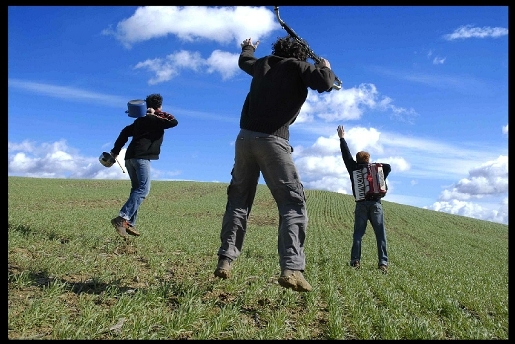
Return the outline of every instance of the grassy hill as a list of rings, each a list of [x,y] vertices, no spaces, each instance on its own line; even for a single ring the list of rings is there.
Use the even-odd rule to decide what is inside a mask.
[[[126,241],[117,235],[110,223],[128,197],[130,181],[50,179],[8,177],[8,339],[508,339],[508,226],[500,224],[388,202],[388,196],[383,200],[389,252],[389,273],[385,276],[378,271],[375,237],[370,223],[363,241],[361,271],[348,266],[352,241],[354,201],[352,196],[325,191],[306,190],[309,220],[306,243],[307,266],[304,274],[314,289],[308,293],[297,293],[280,287],[276,282],[280,272],[277,251],[278,213],[267,186],[259,185],[242,254],[235,262],[231,279],[221,280],[214,277],[222,218],[225,208],[227,183],[153,181],[149,196],[141,206],[137,226],[142,235]]]

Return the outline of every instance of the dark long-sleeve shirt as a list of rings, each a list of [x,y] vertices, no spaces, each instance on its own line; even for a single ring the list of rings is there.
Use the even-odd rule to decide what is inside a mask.
[[[246,98],[241,112],[240,123],[240,128],[270,134],[289,139],[289,125],[294,122],[307,97],[308,87],[321,93],[331,90],[335,80],[335,75],[330,68],[326,67],[317,68],[311,63],[293,58],[285,58],[273,55],[266,56],[259,59],[254,57],[255,48],[249,45],[243,47],[239,59],[238,64],[241,69],[253,77],[249,92]]]
[[[358,170],[362,164],[358,164],[354,159],[348,147],[347,143],[344,138],[340,138],[340,148],[343,160],[347,170],[351,179],[352,191],[354,196],[356,196],[355,190],[354,183],[352,183],[352,179],[353,171]],[[391,171],[391,165],[384,163],[382,163],[383,167],[383,171],[385,180]]]
[[[164,136],[165,129],[171,128],[177,126],[178,122],[173,115],[169,114],[168,119],[162,118],[155,115],[148,115],[135,119],[133,123],[125,127],[120,133],[111,152],[117,156],[120,151],[131,136],[132,138],[125,155],[125,160],[133,158],[155,160],[159,160],[160,150]]]

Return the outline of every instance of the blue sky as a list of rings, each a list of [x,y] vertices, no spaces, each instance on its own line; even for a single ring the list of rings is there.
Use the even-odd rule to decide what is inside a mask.
[[[306,41],[317,55],[326,58],[343,84],[341,89],[322,94],[310,92],[297,120],[290,128],[290,143],[294,148],[293,156],[305,188],[352,194],[350,180],[341,157],[336,127],[344,124],[351,152],[369,150],[372,160],[391,164],[386,201],[508,224],[508,6],[379,7],[373,6],[280,6],[280,18]],[[273,41],[287,34],[277,21],[273,7],[188,7],[10,6],[8,10],[8,175],[45,178],[128,179],[117,164],[107,169],[97,161],[102,151],[109,151],[122,128],[134,121],[126,114],[128,101],[159,92],[164,97],[163,110],[176,115],[179,125],[166,131],[159,161],[152,162],[153,180],[187,180],[228,183],[234,159],[234,141],[239,129],[239,116],[251,79],[237,65],[241,42],[247,38],[261,41],[254,55],[260,57],[270,54]],[[128,144],[119,154],[122,161]]]

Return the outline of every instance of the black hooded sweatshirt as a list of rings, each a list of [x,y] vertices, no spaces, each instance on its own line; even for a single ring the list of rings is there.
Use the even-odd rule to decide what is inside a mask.
[[[238,64],[241,69],[253,77],[250,88],[242,109],[240,120],[240,128],[274,135],[289,140],[289,127],[295,120],[307,97],[308,87],[321,93],[330,91],[335,81],[335,75],[330,68],[326,67],[319,68],[308,62],[299,60],[295,58],[285,58],[273,55],[266,56],[259,59],[254,57],[255,47],[248,45],[243,47],[239,59]]]
[[[167,118],[160,117],[156,115],[148,114],[145,116],[135,119],[133,123],[125,127],[120,133],[111,152],[117,156],[121,149],[128,140],[129,137],[133,137],[127,149],[125,156],[125,160],[133,158],[155,160],[159,160],[160,150],[164,135],[164,130],[170,128],[177,126],[178,122],[173,115],[163,112],[164,114],[168,115]]]

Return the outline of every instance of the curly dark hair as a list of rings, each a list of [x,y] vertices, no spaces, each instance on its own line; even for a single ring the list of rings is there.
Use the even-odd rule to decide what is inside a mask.
[[[308,57],[308,52],[306,48],[302,45],[294,38],[289,35],[281,38],[278,38],[276,42],[272,44],[272,54],[278,56],[288,58],[292,57],[298,59],[302,61],[306,61]]]
[[[156,110],[157,109],[161,107],[163,102],[163,97],[159,94],[151,94],[146,97],[146,102],[147,108],[152,108]]]

